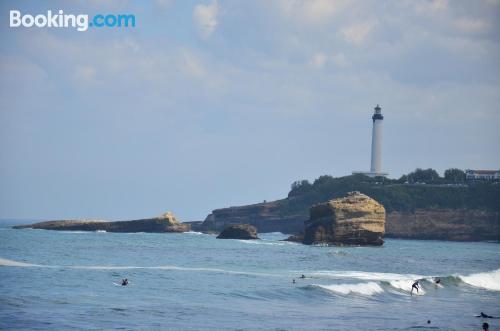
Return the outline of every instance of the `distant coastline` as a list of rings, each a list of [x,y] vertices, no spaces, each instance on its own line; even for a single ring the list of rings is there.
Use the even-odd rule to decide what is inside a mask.
[[[122,232],[185,232],[190,230],[208,233],[219,233],[227,227],[236,224],[248,224],[254,226],[260,233],[277,232],[294,235],[299,234],[304,230],[304,224],[309,218],[309,210],[313,205],[344,196],[351,191],[358,191],[373,198],[384,206],[387,212],[385,236],[390,238],[465,241],[500,241],[500,182],[467,182],[460,177],[440,178],[433,169],[422,170],[417,170],[396,180],[382,177],[371,178],[360,174],[335,178],[330,176],[321,176],[312,183],[301,181],[293,183],[288,196],[280,200],[213,210],[204,221],[178,222],[172,214],[167,214],[157,217],[138,220],[116,222],[79,220],[51,221],[14,226],[14,228],[34,228],[54,230],[68,230]]]
[[[231,224],[246,223],[253,225],[261,232],[280,232],[290,234],[297,234],[303,231],[304,223],[309,217],[309,210],[312,205],[344,196],[351,191],[359,191],[373,198],[382,204],[387,209],[386,230],[385,237],[410,239],[468,241],[500,241],[500,182],[496,181],[487,182],[481,181],[466,182],[464,173],[456,169],[450,169],[445,177],[440,177],[433,169],[417,170],[396,180],[382,177],[371,178],[360,174],[335,178],[330,176],[321,176],[312,183],[305,181],[298,181],[293,184],[287,197],[279,200],[248,205],[216,209],[202,222],[192,222],[191,227],[197,231],[210,231],[217,232]]]

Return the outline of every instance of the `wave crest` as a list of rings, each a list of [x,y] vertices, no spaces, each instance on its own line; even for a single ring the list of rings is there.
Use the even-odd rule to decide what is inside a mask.
[[[494,291],[500,291],[500,269],[498,269],[490,272],[486,272],[471,274],[467,276],[460,275],[456,276],[462,281],[467,284],[472,286]]]
[[[383,288],[376,282],[369,282],[365,283],[352,283],[340,284],[324,285],[314,284],[310,286],[321,288],[334,293],[343,295],[356,294],[370,296],[384,292]]]

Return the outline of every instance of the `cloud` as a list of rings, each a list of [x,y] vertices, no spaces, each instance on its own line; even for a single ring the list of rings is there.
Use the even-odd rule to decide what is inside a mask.
[[[349,63],[343,53],[337,53],[332,56],[332,59],[334,63],[337,67],[342,68],[346,67],[350,64]]]
[[[444,11],[448,9],[448,1],[446,0],[410,0],[410,2],[409,2],[417,13],[425,15],[433,15]]]
[[[154,3],[156,7],[160,10],[164,10],[169,9],[172,5],[174,1],[172,0],[155,0]]]
[[[378,23],[375,21],[366,21],[368,22],[357,23],[341,29],[340,32],[346,42],[359,46],[362,45],[366,40],[369,35]]]
[[[96,69],[92,66],[87,65],[83,66],[78,66],[75,71],[75,79],[85,82],[91,82],[95,80],[96,73]]]
[[[193,19],[197,27],[199,33],[202,38],[207,39],[215,30],[218,24],[217,18],[219,11],[218,1],[215,1],[208,5],[199,4],[195,6],[193,13]]]
[[[336,1],[328,0],[281,0],[277,2],[279,8],[286,16],[311,24],[320,24],[324,23],[330,19],[342,9],[346,7],[351,2],[347,0],[340,0]]]
[[[189,74],[195,76],[202,76],[205,74],[205,70],[203,66],[199,60],[193,53],[193,52],[185,48],[182,52],[182,60],[185,71]]]
[[[320,52],[321,53],[316,53],[312,58],[310,62],[310,65],[316,68],[321,68],[325,66],[327,62],[327,57],[325,54]]]
[[[317,69],[319,69],[323,68],[329,64],[329,63],[333,63],[336,67],[340,68],[344,68],[348,66],[349,64],[344,54],[339,52],[340,53],[334,53],[333,55],[329,56],[326,54],[322,52],[317,52],[319,53],[314,54],[310,61],[309,60],[309,65]]]
[[[483,20],[477,19],[463,18],[459,18],[461,19],[456,19],[453,23],[454,27],[464,32],[469,33],[473,33],[482,32],[488,29],[490,25]]]

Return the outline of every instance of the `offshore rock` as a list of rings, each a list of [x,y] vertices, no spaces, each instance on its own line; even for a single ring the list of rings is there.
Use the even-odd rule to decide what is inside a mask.
[[[217,237],[217,239],[242,239],[244,240],[259,239],[257,235],[257,230],[254,226],[247,224],[234,224],[236,225],[231,225],[223,230]]]
[[[305,222],[305,227],[303,244],[348,245],[374,245],[378,246],[384,243],[382,238],[385,231],[385,220],[386,216],[385,209],[381,204],[366,195],[356,191],[348,193],[346,197],[332,200],[315,205],[310,210],[310,219]]]
[[[42,222],[28,225],[14,226],[17,229],[26,228],[67,231],[95,231],[118,232],[126,233],[143,232],[153,232],[157,233],[168,232],[186,232],[190,230],[190,225],[179,222],[171,212],[168,212],[157,217],[152,218],[126,221],[119,221],[83,220],[66,220]]]

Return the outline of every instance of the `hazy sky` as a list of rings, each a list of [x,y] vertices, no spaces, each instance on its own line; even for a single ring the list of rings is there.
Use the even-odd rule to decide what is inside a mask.
[[[500,1],[379,1],[280,0],[244,1],[79,1],[1,1],[0,6],[0,218],[91,218],[124,219],[152,216],[170,210],[182,220],[202,220],[212,209],[285,197],[293,180],[312,179],[324,174],[343,176],[354,170],[370,170],[371,116],[376,103],[381,104],[384,117],[382,168],[395,178],[418,167],[432,167],[441,172],[448,167],[500,169]],[[73,29],[9,28],[9,10],[35,14],[62,9],[67,13],[93,15],[97,13],[135,14],[137,27],[125,29],[92,29],[81,33]]]

